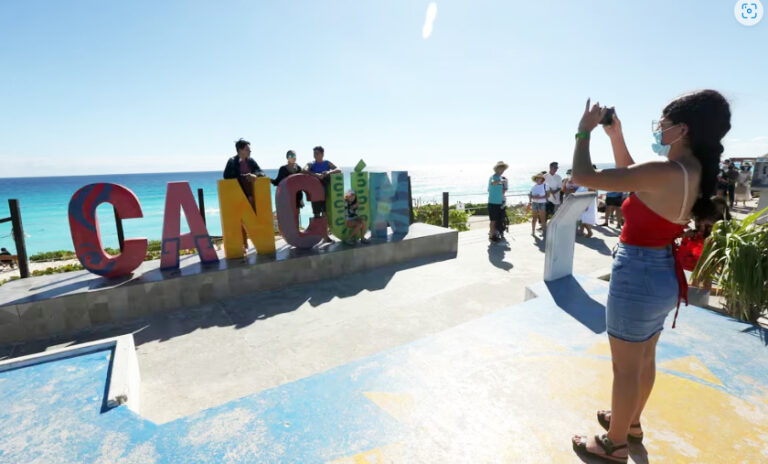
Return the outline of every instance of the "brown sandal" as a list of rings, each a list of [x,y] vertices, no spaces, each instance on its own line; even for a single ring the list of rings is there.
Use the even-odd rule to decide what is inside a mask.
[[[608,438],[607,434],[603,434],[602,436],[596,434],[595,437],[596,443],[602,448],[605,453],[604,455],[598,454],[587,450],[586,437],[582,436],[577,436],[572,439],[573,451],[611,463],[628,463],[628,456],[612,456],[615,451],[627,448],[628,444],[616,445]],[[580,439],[578,443],[576,442],[576,438]]]
[[[597,412],[597,419],[600,425],[607,431],[609,430],[610,426],[610,419],[606,419],[606,415],[612,411],[605,410],[601,410]],[[642,432],[638,435],[634,435],[628,432],[627,439],[630,443],[637,444],[641,444],[643,440],[643,434]],[[629,428],[641,428],[640,422],[635,424],[631,424]]]

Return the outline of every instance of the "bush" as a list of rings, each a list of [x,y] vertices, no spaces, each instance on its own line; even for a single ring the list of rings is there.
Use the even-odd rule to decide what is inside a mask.
[[[35,270],[31,272],[31,276],[36,276],[49,275],[54,274],[82,270],[85,268],[80,264],[69,264],[65,265],[56,267],[49,267],[43,270]]]
[[[471,215],[476,216],[488,216],[488,208],[487,203],[470,203],[465,204],[464,206],[467,211],[470,211]]]
[[[63,250],[56,250],[58,251],[43,252],[34,254],[29,257],[29,261],[34,262],[49,261],[58,260],[73,259],[77,257],[73,251]]]
[[[510,224],[518,224],[528,222],[531,220],[531,213],[528,209],[526,204],[522,203],[515,205],[508,205],[506,209],[507,217],[509,218]],[[487,203],[466,203],[465,208],[474,216],[488,216],[488,208]]]
[[[693,280],[698,281],[712,280],[716,285],[722,288],[722,293],[726,300],[726,308],[731,316],[754,323],[760,315],[768,309],[768,224],[757,224],[756,220],[768,211],[768,209],[760,211],[755,211],[742,220],[734,219],[717,221],[713,227],[711,235],[707,239],[700,258],[693,273]]]
[[[442,213],[442,204],[426,204],[414,208],[414,221],[433,225],[442,226],[443,222]],[[449,227],[461,231],[465,231],[469,230],[467,223],[470,213],[467,211],[459,211],[453,205],[449,208]]]
[[[519,204],[512,206],[508,206],[506,212],[510,222],[510,224],[517,224],[526,223],[531,221],[532,214],[530,210],[528,209],[528,205],[524,204]]]
[[[1,281],[0,282],[0,286],[11,281],[17,280],[21,278],[18,276],[13,276],[9,278]]]

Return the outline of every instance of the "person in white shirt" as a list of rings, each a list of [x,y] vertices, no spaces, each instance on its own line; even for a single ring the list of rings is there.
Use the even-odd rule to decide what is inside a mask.
[[[554,214],[561,204],[560,197],[563,181],[562,177],[556,174],[559,167],[558,163],[553,161],[550,165],[550,171],[544,174],[545,184],[549,192],[547,199],[547,214]]]
[[[532,180],[536,183],[531,189],[529,197],[530,197],[530,205],[532,213],[532,235],[535,236],[537,220],[540,221],[542,228],[542,236],[546,231],[546,227],[547,217],[546,208],[548,191],[547,187],[544,183],[544,172],[532,176]]]

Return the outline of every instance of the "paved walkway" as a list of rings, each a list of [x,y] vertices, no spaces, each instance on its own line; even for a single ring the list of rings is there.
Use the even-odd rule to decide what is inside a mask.
[[[603,316],[608,284],[595,278],[568,278],[530,288],[539,297],[377,354],[259,393],[249,395],[161,425],[134,415],[123,406],[104,411],[103,405],[110,351],[99,352],[0,373],[0,424],[0,456],[9,462],[139,462],[147,464],[174,463],[282,463],[287,462],[340,464],[383,463],[556,463],[583,462],[571,451],[570,436],[575,433],[599,433],[595,410],[609,406],[611,366]],[[677,329],[665,329],[658,346],[656,386],[643,415],[644,444],[629,446],[632,463],[763,463],[768,461],[768,332],[706,310],[690,307],[682,310]],[[352,340],[344,349],[355,350],[360,340]],[[458,300],[443,302],[438,309],[447,309]],[[168,359],[166,368],[172,370],[174,359]],[[239,361],[235,352],[229,368]],[[197,353],[179,353],[193,359]],[[209,359],[208,369],[218,370]]]
[[[142,375],[142,414],[151,420],[162,423],[260,391],[322,372],[455,326],[523,301],[525,285],[542,280],[544,264],[543,241],[530,235],[530,224],[520,224],[509,229],[509,250],[500,244],[490,246],[484,230],[460,233],[458,256],[454,259],[429,262],[424,261],[380,269],[355,276],[224,300],[139,321],[132,325],[86,334],[74,340],[59,340],[6,348],[5,356],[17,356],[67,344],[78,343],[133,331]],[[617,240],[615,230],[598,228],[599,232],[591,239],[579,238],[575,252],[575,272],[585,274],[607,274],[610,268],[610,252]]]

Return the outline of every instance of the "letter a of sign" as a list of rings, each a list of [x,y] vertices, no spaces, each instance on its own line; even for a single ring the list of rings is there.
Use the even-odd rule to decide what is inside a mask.
[[[112,204],[118,217],[122,219],[143,217],[140,204],[135,194],[129,189],[120,185],[109,183],[97,183],[87,185],[78,190],[71,198],[68,209],[69,220],[72,238],[76,254],[83,266],[90,272],[109,278],[129,275],[143,262],[147,249],[147,240],[143,238],[139,239],[128,239],[124,241],[123,251],[116,256],[110,256],[104,251],[100,235],[98,222],[96,216],[96,210],[99,205],[106,202]]]
[[[175,269],[179,267],[179,252],[183,249],[197,249],[202,263],[218,262],[218,258],[214,249],[206,227],[194,198],[188,182],[168,182],[167,188],[164,217],[161,262],[161,269]],[[183,209],[189,228],[190,232],[182,235],[180,233],[181,208]]]
[[[271,184],[269,179],[264,177],[254,179],[252,194],[255,201],[255,210],[243,192],[237,179],[226,179],[218,181],[218,189],[223,239],[226,258],[231,259],[243,257],[243,228],[254,244],[259,254],[275,254],[275,247],[274,228],[271,199]]]

